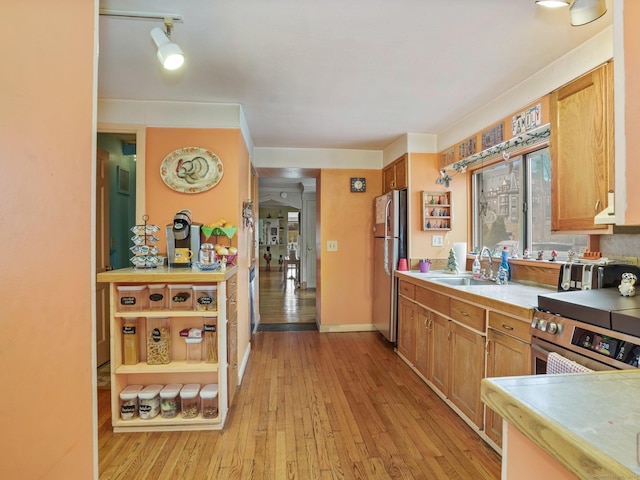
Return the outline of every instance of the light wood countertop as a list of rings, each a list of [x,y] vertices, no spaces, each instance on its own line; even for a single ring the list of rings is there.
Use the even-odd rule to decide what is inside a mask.
[[[229,266],[223,271],[219,270],[211,271],[202,271],[196,268],[173,268],[165,266],[151,269],[136,269],[132,267],[120,269],[98,273],[96,278],[98,282],[107,283],[137,283],[148,282],[152,283],[171,282],[192,282],[196,283],[217,282],[226,281],[238,272],[238,266]]]
[[[582,479],[609,478],[640,478],[640,465],[638,461],[638,435],[640,431],[640,370],[625,370],[610,372],[598,372],[586,374],[544,375],[517,377],[488,378],[482,381],[482,400],[512,425],[578,477]]]

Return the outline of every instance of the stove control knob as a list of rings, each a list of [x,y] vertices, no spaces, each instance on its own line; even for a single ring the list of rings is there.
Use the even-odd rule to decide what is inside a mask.
[[[546,332],[547,330],[547,326],[548,324],[546,320],[542,320],[541,318],[538,323],[538,327],[542,332]]]
[[[533,317],[531,324],[531,328],[536,329],[538,324],[538,319],[535,317]]]
[[[548,333],[553,334],[554,334],[558,333],[559,327],[558,329],[558,324],[554,322],[549,322],[547,328]]]

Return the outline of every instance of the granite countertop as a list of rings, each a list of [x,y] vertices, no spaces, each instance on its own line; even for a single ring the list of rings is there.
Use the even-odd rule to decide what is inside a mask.
[[[500,285],[490,282],[486,285],[461,285],[452,286],[437,282],[436,278],[449,277],[455,277],[456,274],[447,273],[441,270],[435,270],[427,273],[422,273],[418,271],[396,271],[396,274],[401,277],[403,275],[416,279],[429,281],[439,285],[445,285],[450,288],[501,301],[529,308],[533,308],[538,306],[538,295],[557,292],[556,288],[549,287],[522,282],[513,281],[506,285]],[[471,272],[465,272],[460,275],[471,275]]]
[[[638,435],[640,431],[640,370],[609,371],[584,374],[549,375],[491,378],[482,380],[482,400],[507,421],[581,479],[606,478],[640,478],[640,465],[638,461]]]

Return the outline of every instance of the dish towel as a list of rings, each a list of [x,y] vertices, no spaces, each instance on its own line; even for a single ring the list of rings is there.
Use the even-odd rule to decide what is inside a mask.
[[[587,373],[594,371],[554,352],[548,354],[546,374]]]

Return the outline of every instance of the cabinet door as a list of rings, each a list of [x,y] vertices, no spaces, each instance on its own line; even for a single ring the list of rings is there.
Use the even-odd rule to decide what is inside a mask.
[[[392,163],[383,169],[383,193],[387,193],[395,188],[395,165]]]
[[[429,357],[430,353],[429,346],[429,341],[431,326],[430,312],[424,307],[417,306],[415,311],[416,319],[416,333],[417,337],[416,352],[416,357],[415,368],[427,379],[429,375],[428,366],[429,368]]]
[[[607,193],[613,186],[613,133],[611,65],[607,64],[597,69],[553,92],[551,96],[551,112],[552,132],[551,147],[552,169],[552,195],[551,202],[553,231],[573,231],[606,229],[607,225],[594,225],[594,216],[607,206]]]
[[[450,322],[451,340],[450,394],[449,398],[480,430],[483,425],[483,405],[481,399],[481,381],[484,375],[485,345],[486,341],[484,336],[478,334],[454,322]]]
[[[395,189],[402,189],[407,188],[407,155],[403,155],[402,157],[395,161]]]
[[[398,306],[398,333],[397,346],[398,352],[402,354],[408,361],[414,364],[416,356],[416,327],[415,304],[400,295]]]
[[[429,347],[430,352],[429,365],[429,376],[427,377],[436,388],[443,394],[448,395],[449,385],[448,371],[450,362],[449,355],[449,325],[450,321],[438,314],[431,312],[430,316],[431,322],[431,334],[429,338]]]
[[[529,375],[531,370],[531,349],[530,344],[504,334],[489,327],[488,336],[487,377],[495,377]],[[489,438],[495,442],[500,447],[502,443],[502,418],[491,409],[486,407],[486,417],[485,432]]]

